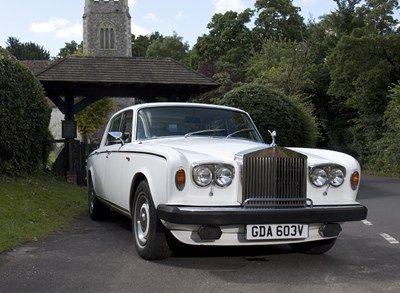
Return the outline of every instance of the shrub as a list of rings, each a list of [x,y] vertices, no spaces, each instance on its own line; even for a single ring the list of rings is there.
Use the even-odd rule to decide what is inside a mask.
[[[277,134],[276,143],[282,146],[295,146],[308,147],[315,146],[318,134],[318,132],[315,120],[307,106],[297,99],[291,99],[263,85],[251,84],[247,84],[232,90],[226,94],[223,98],[213,100],[214,103],[236,107],[244,110],[248,112],[252,118],[264,139],[267,143],[271,142],[271,138],[267,130],[276,130]]]
[[[48,129],[50,117],[50,110],[44,98],[44,91],[40,83],[35,77],[31,71],[23,65],[14,57],[0,46],[0,173],[10,175],[18,175],[22,173],[31,173],[38,170],[47,160],[49,147],[48,143],[50,135]]]

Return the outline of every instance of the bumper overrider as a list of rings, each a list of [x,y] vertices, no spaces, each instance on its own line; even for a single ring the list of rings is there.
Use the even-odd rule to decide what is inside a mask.
[[[352,221],[358,221],[366,219],[367,215],[367,207],[360,205],[332,206],[317,206],[301,208],[273,209],[256,209],[240,207],[204,207],[182,206],[176,206],[161,204],[157,206],[157,214],[160,219],[170,223],[179,224],[210,225],[230,225],[253,224],[285,224],[296,223],[300,224],[323,223],[338,223]]]

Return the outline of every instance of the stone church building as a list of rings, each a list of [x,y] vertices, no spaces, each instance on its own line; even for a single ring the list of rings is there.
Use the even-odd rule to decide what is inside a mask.
[[[83,18],[83,50],[85,54],[97,57],[132,57],[131,38],[131,17],[129,11],[128,0],[85,0],[85,4]]]

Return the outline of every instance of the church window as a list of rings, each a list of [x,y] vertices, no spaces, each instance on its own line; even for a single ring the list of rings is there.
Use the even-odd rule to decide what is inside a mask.
[[[100,29],[100,49],[115,49],[115,30],[113,26],[109,23],[105,23],[107,24],[103,24]]]

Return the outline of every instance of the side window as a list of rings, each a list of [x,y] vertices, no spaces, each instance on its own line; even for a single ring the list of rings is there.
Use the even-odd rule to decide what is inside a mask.
[[[111,124],[109,129],[108,132],[119,132],[120,126],[121,126],[122,114],[121,114],[117,116],[111,121]],[[114,142],[112,141],[110,141],[110,136],[107,136],[106,146],[107,145],[114,144]]]

